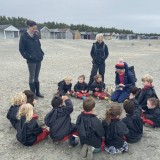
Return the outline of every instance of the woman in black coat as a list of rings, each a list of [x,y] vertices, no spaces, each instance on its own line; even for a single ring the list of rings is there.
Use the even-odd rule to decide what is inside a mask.
[[[20,39],[19,46],[19,50],[22,56],[26,59],[28,67],[29,73],[29,82],[30,90],[35,93],[36,96],[39,97],[43,98],[44,96],[40,94],[40,92],[39,79],[38,79],[41,67],[41,62],[43,59],[44,53],[41,48],[41,44],[38,37],[36,33],[37,33],[37,26],[36,22],[28,20],[26,22],[27,27],[27,31],[24,32]]]

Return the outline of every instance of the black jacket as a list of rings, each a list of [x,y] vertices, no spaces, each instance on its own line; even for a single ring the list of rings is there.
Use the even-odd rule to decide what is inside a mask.
[[[18,106],[14,105],[16,106],[11,106],[9,110],[8,111],[7,115],[7,119],[9,119],[13,127],[16,129],[16,126],[18,121],[17,116],[17,114],[19,110],[19,106]]]
[[[109,125],[106,121],[107,120],[103,120],[102,123],[103,126],[105,131],[105,142],[106,146],[111,147],[109,146],[113,146],[118,149],[122,147],[123,147],[124,141],[123,136],[129,133],[129,131],[125,124],[121,121],[118,119],[113,119]]]
[[[83,89],[83,91],[88,90],[88,84],[84,82],[85,83],[81,83],[77,82],[77,83],[74,87],[74,91],[77,92],[81,92]]]
[[[95,44],[94,42],[91,50],[91,54],[90,52],[93,61],[92,62],[97,64],[101,64],[104,63],[109,54],[107,45],[103,42],[100,44],[97,42]],[[95,46],[96,44],[96,48]]]
[[[127,139],[127,142],[132,143],[138,142],[141,138],[143,133],[143,123],[141,117],[141,110],[137,108],[134,113],[135,114],[131,115],[127,114],[125,118],[122,119],[122,120],[126,125],[129,130],[129,133],[125,135]]]
[[[71,119],[70,115],[73,111],[73,105],[70,99],[69,99],[65,101],[65,104],[66,106],[59,107],[55,109],[52,109],[46,116],[44,120],[46,125],[49,127],[50,127],[50,135],[52,139],[56,140],[60,140],[64,138],[65,136],[69,134],[75,130],[75,125],[71,123]]]
[[[102,139],[103,135],[104,137],[104,130],[100,121],[96,116],[97,115],[91,114],[85,114],[82,112],[78,117],[76,124],[77,130],[79,135],[80,141],[82,145],[85,144],[87,144],[96,148],[100,148],[101,147]]]
[[[99,83],[95,81],[91,84],[90,89],[91,91],[96,92],[100,92],[104,91],[105,87],[105,83],[103,82]],[[99,90],[100,91],[96,91],[95,88],[98,88]]]
[[[147,106],[147,101],[148,99],[154,97],[152,98],[157,98],[158,100],[158,98],[155,91],[153,87],[149,87],[145,89],[141,89],[140,93],[137,100],[138,100],[138,102],[142,109],[147,110],[146,104]]]
[[[44,53],[41,48],[41,44],[37,35],[35,33],[33,37],[31,37],[27,32],[23,32],[25,33],[21,36],[19,44],[19,50],[21,54],[23,57],[24,58],[27,60],[27,63],[33,63],[42,61]]]
[[[144,114],[145,117],[149,119],[155,123],[155,126],[153,127],[160,127],[160,108],[158,107],[157,107],[153,109],[148,109]]]
[[[128,65],[125,61],[125,69],[124,82],[125,88],[124,86],[123,90],[129,92],[130,91],[130,87],[133,86],[135,86],[135,78],[133,74],[129,69],[128,71]],[[114,73],[116,73],[115,82],[116,86],[120,84],[119,74],[116,72]]]
[[[40,127],[35,119],[31,119],[30,122],[26,123],[26,121],[25,123],[26,119],[27,118],[23,117],[18,121],[17,126],[17,132],[16,136],[18,141],[22,143],[23,145],[27,146],[31,146],[36,142],[37,138],[37,137],[41,132],[42,134],[42,128]]]
[[[62,82],[61,80],[58,84],[58,89],[60,93],[60,95],[64,96],[62,95],[64,95],[69,91],[71,91],[72,85],[72,83],[68,85],[66,84],[64,80]]]

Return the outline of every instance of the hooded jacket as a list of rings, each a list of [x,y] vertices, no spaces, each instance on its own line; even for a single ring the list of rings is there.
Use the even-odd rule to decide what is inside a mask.
[[[103,135],[104,137],[104,130],[100,121],[96,116],[97,115],[91,114],[86,114],[82,112],[78,117],[77,120],[76,125],[77,129],[81,144],[84,145],[82,144],[87,144],[96,148],[100,148],[101,147],[102,139]]]
[[[50,137],[54,140],[60,140],[62,139],[69,134],[74,131],[75,131],[75,125],[71,123],[71,119],[70,115],[73,111],[73,105],[70,99],[67,99],[65,102],[65,106],[54,108],[47,114],[44,120],[46,125],[49,127],[50,127]]]

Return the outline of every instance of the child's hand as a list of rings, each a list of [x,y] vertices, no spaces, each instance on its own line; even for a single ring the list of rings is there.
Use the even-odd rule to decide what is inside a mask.
[[[66,96],[62,96],[62,100],[64,101],[68,99],[68,97]]]
[[[36,100],[34,98],[33,103],[34,106],[36,104]]]
[[[121,87],[125,87],[125,85],[121,83],[121,84],[118,85]]]
[[[68,92],[67,90],[67,94],[70,94],[69,90]]]
[[[83,90],[80,92],[85,93],[85,91]]]
[[[97,91],[99,91],[99,89],[97,88],[94,89]]]
[[[85,90],[84,93],[87,93],[87,90]]]

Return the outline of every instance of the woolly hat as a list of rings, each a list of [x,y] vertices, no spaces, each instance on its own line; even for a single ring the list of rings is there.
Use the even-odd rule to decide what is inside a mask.
[[[116,69],[125,69],[125,67],[124,63],[117,63],[115,66]]]

